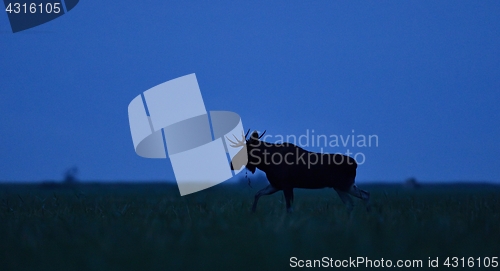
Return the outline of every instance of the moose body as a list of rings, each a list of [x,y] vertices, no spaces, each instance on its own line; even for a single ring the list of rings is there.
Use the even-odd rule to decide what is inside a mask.
[[[256,210],[257,203],[260,197],[264,195],[269,195],[283,190],[286,202],[286,207],[288,212],[292,212],[293,188],[304,188],[308,189],[331,188],[335,189],[343,202],[352,210],[353,203],[350,194],[361,199],[366,203],[369,201],[369,193],[356,187],[355,182],[357,165],[356,161],[351,157],[339,154],[317,153],[308,151],[291,143],[284,143],[278,144],[265,142],[260,140],[263,134],[259,137],[257,132],[253,132],[250,138],[247,140],[245,135],[242,141],[235,142],[231,141],[233,147],[244,146],[244,148],[234,157],[231,166],[231,170],[236,165],[235,161],[246,161],[245,165],[253,174],[257,168],[264,172],[270,184],[265,188],[257,192],[252,208],[252,212]],[[248,159],[242,159],[245,155]]]

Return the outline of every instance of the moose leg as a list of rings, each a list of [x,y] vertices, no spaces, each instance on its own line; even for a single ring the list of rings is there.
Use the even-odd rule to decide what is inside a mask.
[[[347,206],[348,211],[352,211],[353,207],[353,201],[352,199],[347,192],[343,191],[342,191],[335,189],[335,190],[341,199],[343,203]]]
[[[257,204],[258,201],[261,196],[266,195],[270,195],[280,190],[278,189],[277,189],[271,185],[269,185],[263,189],[259,190],[256,194],[254,198],[254,201],[252,207],[252,212],[255,212]]]
[[[288,188],[283,190],[285,198],[286,204],[286,208],[288,213],[294,212],[293,211],[293,209],[291,205],[293,201],[293,188]]]
[[[357,188],[357,187],[354,183],[350,188],[348,192],[352,195],[363,200],[368,211],[370,211],[369,201],[370,197],[370,193],[361,189]]]
[[[370,193],[361,189],[357,188],[357,186],[356,185],[352,185],[349,190],[348,193],[356,197],[361,199],[366,202],[368,201],[370,197]]]

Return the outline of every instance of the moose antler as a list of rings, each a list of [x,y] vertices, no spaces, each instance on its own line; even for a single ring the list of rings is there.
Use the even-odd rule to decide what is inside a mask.
[[[246,143],[246,138],[248,135],[250,131],[250,128],[244,136],[243,131],[242,132],[242,138],[240,141],[234,134],[233,136],[236,141],[236,142],[233,141],[226,136],[226,139],[230,142],[232,143],[231,147],[238,148],[236,147],[244,146]]]

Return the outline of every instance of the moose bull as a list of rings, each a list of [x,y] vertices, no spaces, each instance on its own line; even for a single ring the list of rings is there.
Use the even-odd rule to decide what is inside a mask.
[[[287,212],[292,212],[293,192],[293,188],[305,188],[309,189],[332,188],[336,191],[344,204],[351,210],[354,206],[350,195],[361,199],[367,204],[370,196],[369,192],[357,188],[355,181],[357,164],[353,158],[343,155],[311,152],[290,143],[269,143],[260,140],[265,132],[259,135],[255,130],[247,140],[249,131],[240,140],[235,137],[236,142],[227,138],[232,143],[231,147],[243,147],[233,158],[231,162],[231,169],[240,169],[243,165],[254,174],[257,168],[264,172],[270,184],[256,193],[251,211],[255,212],[259,198],[264,195],[269,195],[282,190],[285,196]]]

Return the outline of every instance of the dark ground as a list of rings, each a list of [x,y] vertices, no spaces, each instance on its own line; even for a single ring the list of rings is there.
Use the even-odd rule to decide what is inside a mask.
[[[286,214],[282,192],[262,197],[255,214],[249,212],[254,193],[266,185],[262,184],[245,185],[221,185],[184,197],[180,196],[176,186],[162,184],[122,185],[76,184],[64,186],[54,184],[36,185],[0,185],[0,270],[281,270],[290,267],[290,257],[313,260],[328,257],[342,260],[351,257],[367,257],[373,260],[409,260],[420,259],[427,268],[428,258],[439,258],[441,268],[446,257],[465,257],[465,265],[469,257],[482,257],[478,261],[484,262],[484,257],[500,257],[500,187],[492,185],[458,185],[424,186],[418,189],[410,189],[397,185],[358,185],[372,193],[373,210],[367,213],[361,201],[355,200],[356,206],[350,214],[333,190],[295,190],[294,214]]]

